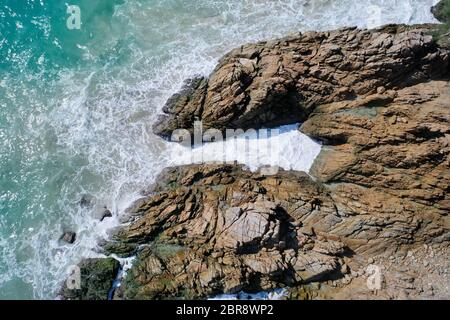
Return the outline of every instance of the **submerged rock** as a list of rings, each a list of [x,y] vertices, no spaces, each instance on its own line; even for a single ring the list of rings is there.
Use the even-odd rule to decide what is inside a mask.
[[[63,234],[60,238],[60,240],[65,242],[69,244],[73,244],[75,242],[76,238],[76,233],[71,231],[67,231],[63,233]]]

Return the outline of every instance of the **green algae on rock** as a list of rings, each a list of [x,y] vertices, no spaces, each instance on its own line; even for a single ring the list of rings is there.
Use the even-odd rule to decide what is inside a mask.
[[[441,0],[438,4],[434,6],[431,10],[435,17],[440,21],[446,23],[450,21],[450,0]]]

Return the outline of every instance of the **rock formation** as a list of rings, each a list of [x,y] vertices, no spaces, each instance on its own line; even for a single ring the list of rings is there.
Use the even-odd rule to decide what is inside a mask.
[[[326,219],[330,225],[340,219],[332,198],[305,174],[297,172],[280,172],[276,175],[268,177],[246,171],[236,165],[201,165],[172,168],[162,173],[158,180],[162,181],[152,191],[152,195],[140,201],[130,212],[140,217],[117,234],[114,240],[136,247],[142,245],[138,258],[121,288],[123,298],[151,298],[174,297],[202,298],[223,292],[236,292],[240,290],[262,290],[332,277],[340,272],[343,256],[349,253],[337,236],[330,240],[314,231],[315,222]]]
[[[421,212],[426,212],[435,221],[449,213],[450,199],[448,194],[450,182],[450,82],[446,81],[430,81],[395,91],[389,91],[359,99],[319,106],[301,128],[304,133],[321,140],[328,145],[315,163],[313,174],[323,182],[333,185],[334,190],[352,195],[363,194],[372,205],[380,204],[385,210],[389,205],[391,212],[387,211],[392,219],[396,216],[396,211],[406,218],[411,212],[409,226],[413,228],[413,219],[418,222],[416,233],[427,227],[420,222]],[[450,240],[450,234],[445,235],[436,229],[433,235],[435,242],[439,233]],[[430,234],[431,230],[423,231],[424,235]],[[369,208],[363,211],[375,211]]]
[[[203,120],[203,127],[216,129],[269,127],[302,121],[301,131],[323,142],[324,146],[309,175],[299,172],[281,170],[272,176],[245,171],[242,166],[209,164],[185,166],[165,169],[144,197],[129,209],[129,223],[115,234],[112,240],[103,246],[104,252],[124,257],[136,255],[137,259],[114,295],[115,299],[205,298],[222,292],[256,291],[287,287],[291,298],[448,298],[450,294],[449,282],[450,200],[449,196],[450,174],[450,49],[432,34],[438,26],[388,26],[375,30],[348,28],[327,32],[309,32],[272,41],[246,45],[232,51],[224,57],[209,78],[188,79],[184,88],[167,102],[163,115],[153,128],[156,133],[168,139],[175,128],[192,130],[194,120]],[[382,269],[384,279],[382,287],[375,291],[366,286],[367,266]],[[425,281],[438,283],[431,287]]]
[[[212,128],[222,130],[229,128],[251,128],[268,127],[304,121],[316,106],[328,103],[350,100],[376,93],[378,88],[397,89],[438,77],[448,72],[449,52],[437,46],[428,30],[424,28],[404,26],[389,26],[376,30],[361,30],[354,28],[347,28],[329,32],[308,32],[272,41],[246,45],[232,51],[223,57],[209,78],[199,78],[187,81],[183,90],[172,97],[163,109],[164,113],[153,127],[155,133],[167,138],[177,129],[192,129],[194,120],[202,120],[204,129]]]
[[[293,287],[313,282],[343,278],[353,270],[360,270],[364,264],[356,263],[378,255],[404,254],[413,245],[448,242],[450,233],[447,207],[436,208],[384,193],[382,189],[365,187],[349,183],[328,186],[315,182],[304,173],[281,171],[272,177],[244,171],[240,166],[226,165],[195,165],[168,169],[162,173],[150,196],[140,200],[130,211],[130,215],[139,217],[117,234],[109,250],[114,252],[114,244],[126,245],[130,254],[138,252],[138,258],[116,297],[127,299],[147,299],[175,297],[202,298],[224,292],[231,293],[243,290],[252,292],[286,286]]]

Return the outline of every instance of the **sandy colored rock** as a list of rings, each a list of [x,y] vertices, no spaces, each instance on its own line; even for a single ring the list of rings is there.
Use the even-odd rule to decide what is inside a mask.
[[[441,0],[439,3],[432,7],[431,11],[438,20],[442,22],[446,22],[450,21],[450,1],[448,0]]]
[[[420,27],[390,26],[377,30],[361,30],[354,28],[346,28],[328,32],[309,32],[267,42],[245,45],[232,51],[223,57],[210,77],[188,80],[183,90],[172,97],[163,109],[164,113],[154,126],[154,133],[169,138],[175,129],[192,129],[194,120],[202,120],[204,129],[250,128],[269,127],[304,121],[317,105],[347,100],[351,100],[377,92],[377,88],[397,89],[445,74],[448,70],[449,52],[435,45],[429,31]],[[382,94],[379,99],[387,99]]]
[[[450,200],[448,194],[450,182],[450,89],[449,50],[434,39],[427,27],[390,25],[376,30],[349,28],[328,32],[309,32],[272,41],[242,46],[223,57],[210,77],[188,80],[182,91],[171,98],[164,108],[164,114],[154,126],[154,132],[168,139],[174,129],[191,129],[195,120],[202,120],[205,128],[254,128],[292,123],[302,121],[301,131],[324,142],[324,146],[309,174],[282,170],[273,175],[250,172],[237,165],[203,164],[165,169],[141,199],[128,210],[129,223],[115,234],[113,240],[103,246],[107,252],[137,258],[115,295],[115,299],[143,299],[204,298],[223,293],[250,292],[288,287],[290,298],[398,298],[450,297],[450,290],[443,285],[429,285],[417,277],[439,283],[448,279],[448,244],[450,240]],[[383,272],[382,287],[374,290],[367,287],[368,268],[380,267]],[[434,258],[416,248],[433,247],[436,269],[426,261]]]
[[[139,200],[131,211],[140,217],[115,236],[115,241],[137,247],[141,245],[150,246],[143,252],[138,253],[138,262],[134,265],[121,290],[120,297],[126,299],[143,299],[185,297],[201,298],[225,292],[266,290],[286,286],[294,287],[315,281],[344,277],[341,271],[345,257],[368,257],[404,247],[438,239],[442,234],[437,234],[438,230],[448,233],[447,217],[422,211],[420,206],[409,208],[418,211],[393,210],[384,194],[378,193],[379,201],[369,201],[373,195],[369,193],[367,203],[364,197],[364,189],[357,185],[353,186],[351,202],[338,188],[326,188],[303,173],[281,171],[273,176],[265,176],[247,171],[236,165],[194,165],[167,169],[160,176],[149,197]],[[392,204],[400,206],[398,198],[392,197]],[[382,200],[387,206],[379,206]]]
[[[333,190],[333,198],[336,202],[345,204],[360,215],[372,215],[374,226],[390,223],[398,224],[392,231],[379,233],[378,237],[386,238],[399,237],[407,241],[412,239],[437,242],[450,240],[449,225],[450,199],[448,193],[450,182],[450,150],[448,140],[450,136],[450,83],[446,80],[436,80],[408,87],[389,94],[394,97],[390,103],[374,106],[356,101],[335,103],[320,106],[302,126],[301,130],[308,135],[322,140],[328,145],[314,163],[313,174]],[[375,220],[374,212],[382,213]]]

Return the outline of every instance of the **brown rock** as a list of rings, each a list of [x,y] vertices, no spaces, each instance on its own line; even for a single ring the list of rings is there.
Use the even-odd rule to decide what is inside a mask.
[[[141,216],[115,236],[115,242],[131,245],[148,244],[151,248],[138,253],[138,260],[124,284],[123,298],[148,298],[179,297],[201,298],[219,293],[240,290],[250,291],[268,289],[326,278],[340,269],[341,257],[346,246],[336,240],[319,240],[314,236],[307,236],[313,247],[299,246],[296,226],[301,221],[309,221],[313,224],[317,215],[336,215],[331,197],[304,173],[280,171],[276,176],[264,176],[246,171],[235,165],[194,165],[167,169],[163,173],[154,188],[151,196],[138,202],[131,211]],[[176,251],[160,251],[157,246],[178,246]]]
[[[450,184],[450,150],[446,142],[450,129],[448,116],[450,108],[450,85],[447,80],[427,82],[398,90],[393,101],[383,106],[375,108],[366,105],[355,107],[355,102],[340,102],[320,106],[300,129],[307,134],[321,140],[330,145],[314,164],[313,174],[326,184],[332,184],[334,200],[339,203],[345,203],[355,214],[371,216],[373,232],[384,225],[393,223],[398,225],[390,231],[380,231],[376,237],[387,239],[398,236],[406,242],[431,240],[437,242],[450,238],[448,226],[448,213],[450,209],[450,199],[447,191]],[[361,229],[367,238],[371,231]],[[392,117],[397,119],[394,123]]]
[[[199,78],[188,81],[182,91],[171,98],[164,109],[164,113],[154,126],[154,133],[169,138],[175,129],[192,129],[194,120],[202,120],[204,129],[212,128],[223,130],[227,128],[249,128],[270,127],[304,121],[318,105],[360,98],[378,91],[382,100],[386,97],[384,90],[397,89],[448,73],[449,51],[436,46],[425,27],[389,26],[378,30],[361,30],[354,28],[348,28],[327,32],[309,32],[273,41],[246,45],[236,49],[224,56],[208,79]]]
[[[143,248],[117,295],[124,299],[173,298],[201,298],[225,292],[266,290],[286,286],[298,288],[308,283],[333,279],[333,292],[338,293],[342,286],[357,288],[362,297],[369,296],[363,276],[354,280],[341,274],[348,272],[348,265],[362,275],[367,261],[383,261],[382,256],[395,258],[385,262],[386,269],[398,267],[400,252],[428,243],[449,245],[450,233],[448,187],[450,183],[450,142],[449,112],[450,108],[449,51],[441,47],[420,27],[390,26],[375,30],[342,29],[330,32],[311,32],[278,40],[243,46],[226,55],[208,79],[200,78],[188,81],[182,91],[170,99],[164,109],[165,114],[153,128],[156,133],[168,138],[174,129],[191,129],[195,120],[202,120],[205,128],[255,128],[305,121],[300,130],[313,137],[322,140],[326,146],[315,162],[312,172],[314,180],[305,173],[280,171],[272,176],[249,172],[237,165],[197,165],[169,168],[163,171],[147,194],[130,209],[131,223],[116,234],[111,248]],[[411,294],[419,289],[404,278],[409,272],[389,273],[386,278]],[[376,297],[399,297],[391,291],[380,293],[375,289]],[[314,293],[299,290],[298,295],[314,296]]]
[[[450,1],[448,0],[441,0],[440,2],[431,8],[431,11],[436,18],[437,19],[442,22],[446,22],[450,21]]]

